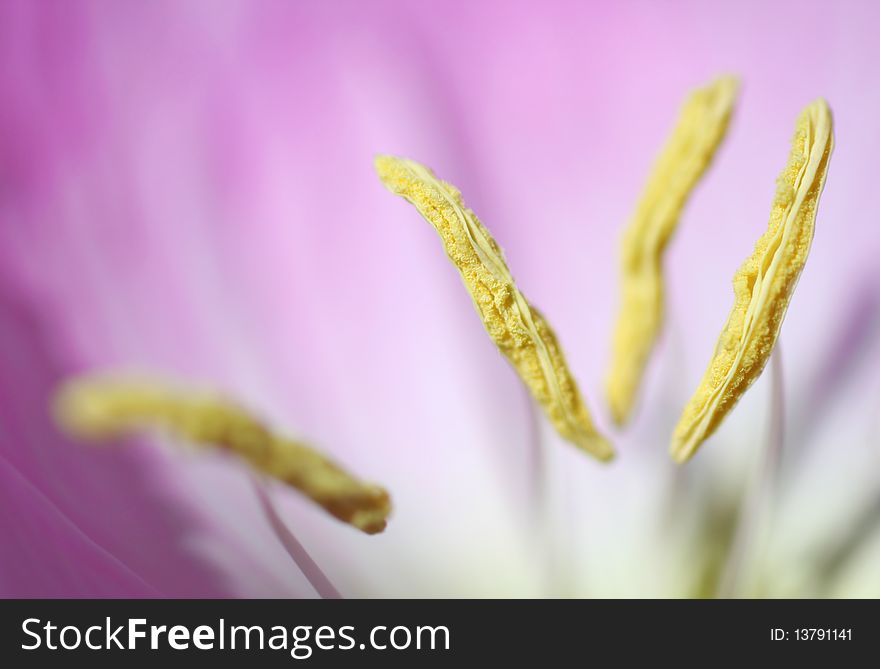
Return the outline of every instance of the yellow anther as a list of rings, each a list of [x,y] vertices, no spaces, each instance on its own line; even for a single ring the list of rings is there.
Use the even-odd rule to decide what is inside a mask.
[[[177,438],[203,446],[213,446],[234,453],[255,469],[294,487],[337,518],[369,534],[382,532],[392,507],[388,493],[380,487],[357,480],[319,452],[299,442],[277,435],[238,405],[215,395],[174,390],[157,382],[107,377],[86,377],[68,381],[56,394],[54,410],[59,427],[75,438],[96,441],[105,440],[142,430],[156,428],[164,430]]]
[[[621,426],[629,419],[647,362],[662,327],[664,306],[663,254],[677,226],[688,197],[708,167],[726,132],[738,89],[737,81],[730,77],[723,77],[692,93],[684,104],[674,131],[655,165],[639,204],[622,240],[621,285],[621,305],[613,336],[611,365],[606,380],[606,394],[612,417]]]
[[[613,458],[613,449],[595,428],[554,333],[538,310],[531,306],[517,288],[498,245],[472,211],[467,209],[458,190],[437,178],[429,169],[414,161],[382,155],[375,160],[375,168],[388,190],[410,201],[440,235],[448,257],[457,268],[491,339],[510,362],[561,436],[602,461]]]
[[[704,440],[716,430],[724,418],[761,373],[770,357],[790,300],[807,258],[813,236],[818,201],[824,185],[833,144],[832,117],[825,100],[816,100],[803,111],[798,120],[788,163],[779,179],[768,229],[757,243],[754,253],[739,269],[734,278],[735,303],[717,344],[715,353],[699,387],[685,408],[672,440],[671,455],[680,463],[690,458]]]

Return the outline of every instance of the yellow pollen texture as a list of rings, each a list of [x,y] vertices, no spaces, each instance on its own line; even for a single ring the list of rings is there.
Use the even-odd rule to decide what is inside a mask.
[[[688,197],[710,164],[726,133],[738,90],[737,81],[730,77],[722,77],[691,94],[682,108],[677,125],[655,165],[635,213],[623,236],[621,259],[621,304],[613,335],[611,364],[606,379],[606,396],[613,420],[619,425],[625,424],[630,417],[647,362],[661,330],[664,310],[663,254],[677,226]]]
[[[676,462],[683,463],[693,455],[704,440],[710,436],[764,369],[777,339],[788,305],[807,258],[813,236],[818,201],[824,186],[833,145],[832,117],[826,101],[820,99],[807,106],[798,119],[788,163],[780,176],[767,231],[758,241],[753,254],[738,270],[734,278],[734,306],[717,344],[715,353],[697,390],[685,408],[673,435],[671,453]]]
[[[553,331],[538,310],[531,306],[517,288],[498,245],[472,211],[466,208],[461,195],[455,187],[438,179],[428,168],[414,161],[381,155],[374,163],[381,181],[391,192],[408,200],[439,234],[449,258],[458,270],[491,339],[510,362],[561,436],[600,460],[609,460],[615,455],[610,445],[596,430]]]
[[[106,377],[85,377],[66,382],[57,393],[54,408],[56,420],[62,429],[75,438],[94,441],[108,440],[146,429],[159,428],[180,439],[200,445],[211,445],[237,455],[255,469],[295,488],[337,518],[369,534],[382,532],[391,511],[389,494],[380,487],[357,480],[319,452],[299,442],[277,435],[239,406],[216,395],[173,390],[158,382]]]

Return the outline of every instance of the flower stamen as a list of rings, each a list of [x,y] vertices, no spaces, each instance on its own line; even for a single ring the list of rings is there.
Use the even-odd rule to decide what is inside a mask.
[[[414,161],[388,156],[378,156],[374,164],[381,180],[390,191],[408,200],[440,235],[448,257],[457,268],[491,339],[510,362],[561,436],[600,460],[610,460],[614,454],[611,446],[596,430],[553,331],[538,310],[531,306],[516,286],[499,246],[473,212],[466,207],[459,191],[451,185],[438,179],[431,170]]]
[[[715,353],[699,387],[685,408],[672,437],[671,456],[680,464],[689,459],[706,438],[712,434],[746,391],[760,375],[771,355],[792,295],[806,261],[813,237],[818,201],[824,185],[833,144],[832,116],[826,102],[820,99],[807,106],[798,119],[788,163],[779,179],[768,229],[758,241],[753,254],[739,269],[734,278],[735,303],[717,344]]]
[[[606,396],[613,419],[619,425],[625,424],[630,416],[647,362],[662,327],[664,306],[663,254],[677,226],[688,197],[710,164],[725,135],[736,98],[738,83],[733,77],[723,77],[691,94],[683,106],[677,125],[655,165],[633,218],[623,235],[621,265],[621,304],[613,336],[611,364],[606,379]]]
[[[382,532],[392,508],[389,495],[383,488],[356,479],[322,454],[302,443],[276,434],[238,405],[215,394],[176,390],[154,381],[106,377],[83,377],[66,382],[55,396],[54,411],[57,423],[69,436],[90,441],[104,441],[148,429],[161,429],[182,440],[202,446],[213,446],[237,455],[255,469],[294,487],[335,517],[369,534]]]

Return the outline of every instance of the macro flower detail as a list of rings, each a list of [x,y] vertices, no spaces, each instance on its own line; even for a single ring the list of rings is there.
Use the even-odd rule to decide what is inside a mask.
[[[144,3],[0,0],[0,395],[0,597],[682,598],[686,597],[835,598],[880,596],[880,483],[876,477],[880,420],[880,242],[872,164],[880,143],[876,128],[880,3],[789,0],[762,4],[759,22],[750,3],[443,2],[283,2],[209,1]],[[735,300],[729,283],[764,233],[800,111],[821,95],[832,106],[835,146],[808,262],[765,369],[685,467],[668,455],[676,425],[707,371]],[[613,446],[615,461],[603,467],[564,438],[480,321],[495,297],[474,306],[434,227],[381,183],[372,163],[379,154],[414,158],[453,183],[498,243],[517,286],[548,320],[596,430]],[[315,449],[347,472],[356,492],[378,483],[394,502],[384,533],[370,536],[332,516],[301,491],[264,473],[226,443],[194,442],[177,428],[145,416],[105,432],[59,425],[52,413],[58,390],[107,378],[133,384],[129,371],[185,404],[211,397],[242,412],[265,433]],[[678,173],[655,176],[695,93],[719,86],[728,72],[737,78],[729,124],[706,170],[688,192]],[[611,357],[628,283],[645,308],[632,312],[622,361]],[[532,351],[532,380],[551,398],[551,380]],[[607,386],[615,371],[624,401],[615,420]],[[639,235],[627,234],[649,193],[654,199]],[[686,193],[673,230],[659,225],[679,202],[672,193]],[[624,273],[624,240],[631,242],[638,273]],[[453,253],[468,254],[466,231],[450,226],[462,242]],[[364,500],[365,511],[385,505],[379,493]]]
[[[491,339],[510,362],[561,436],[600,460],[609,461],[614,455],[612,447],[597,431],[553,331],[540,312],[530,304],[516,286],[499,246],[473,212],[466,207],[458,190],[437,178],[428,168],[414,161],[388,156],[379,156],[374,163],[379,177],[389,190],[409,201],[440,235],[448,257],[458,270]]]
[[[359,481],[323,455],[306,445],[275,433],[235,403],[215,395],[172,389],[154,381],[113,378],[84,377],[65,382],[56,395],[54,409],[56,421],[70,435],[82,440],[102,441],[150,428],[160,428],[180,439],[199,445],[212,445],[235,454],[254,468],[297,489],[336,518],[372,535],[384,530],[391,508],[390,495],[381,487]]]
[[[673,435],[671,454],[681,464],[689,459],[705,439],[716,430],[724,418],[761,373],[770,357],[790,300],[807,258],[813,236],[818,201],[825,183],[830,156],[833,148],[832,116],[827,103],[820,99],[807,106],[798,119],[788,163],[779,179],[768,229],[757,243],[754,253],[739,269],[734,278],[735,302],[702,382],[685,408]]]
[[[662,327],[664,304],[663,254],[677,226],[690,194],[709,166],[726,133],[738,90],[737,79],[722,76],[710,84],[691,93],[680,112],[678,123],[654,167],[636,211],[623,236],[621,254],[621,305],[614,330],[610,365],[606,380],[606,396],[612,417],[619,426],[625,424],[630,417],[647,362]]]

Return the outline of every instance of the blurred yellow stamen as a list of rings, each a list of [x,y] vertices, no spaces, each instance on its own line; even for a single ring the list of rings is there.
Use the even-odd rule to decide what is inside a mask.
[[[738,89],[737,81],[730,77],[723,77],[691,94],[682,108],[677,125],[655,165],[634,216],[625,232],[622,243],[621,286],[621,305],[614,332],[611,363],[606,382],[606,394],[613,419],[620,425],[625,424],[630,416],[647,362],[662,327],[664,304],[662,262],[665,249],[678,224],[683,209],[691,192],[708,167],[726,132]]]
[[[426,167],[413,161],[381,155],[374,164],[382,181],[389,190],[411,202],[440,235],[449,258],[459,271],[490,337],[511,363],[559,433],[569,441],[601,460],[613,458],[613,449],[596,430],[552,330],[543,317],[526,299],[517,288],[498,245],[472,211],[466,208],[460,193],[451,185],[440,180]]]
[[[239,406],[215,395],[174,390],[155,382],[106,377],[76,379],[65,384],[56,395],[54,409],[58,425],[73,437],[88,440],[105,440],[150,428],[161,428],[177,438],[200,445],[210,445],[235,453],[254,468],[297,489],[337,518],[369,534],[380,532],[385,528],[391,505],[388,493],[380,487],[357,480],[323,455],[303,444],[276,434]]]
[[[769,359],[793,292],[807,258],[813,236],[818,200],[824,185],[833,144],[832,117],[825,100],[817,100],[808,106],[799,117],[788,163],[779,180],[768,229],[758,242],[752,256],[740,267],[734,278],[735,303],[702,382],[686,407],[673,436],[671,454],[680,464],[690,458],[704,440],[714,432],[727,414],[761,373]]]

